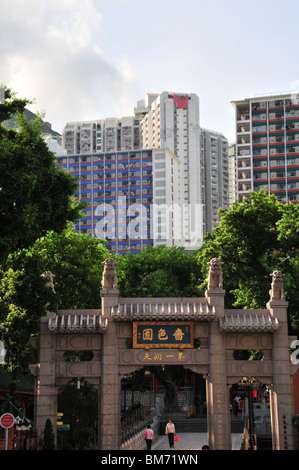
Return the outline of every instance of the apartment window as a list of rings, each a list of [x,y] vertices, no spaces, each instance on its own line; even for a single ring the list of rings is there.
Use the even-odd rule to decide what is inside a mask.
[[[165,171],[157,171],[155,175],[157,179],[158,178],[164,178],[165,176]]]

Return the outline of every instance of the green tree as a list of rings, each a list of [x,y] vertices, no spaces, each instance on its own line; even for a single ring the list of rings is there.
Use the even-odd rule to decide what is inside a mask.
[[[0,124],[8,120],[16,113],[23,113],[27,105],[33,103],[30,100],[17,98],[16,93],[14,92],[4,84],[0,83],[0,88],[4,89],[4,102],[0,104]],[[7,133],[7,129],[1,126],[0,131],[2,133]]]
[[[63,413],[63,422],[70,425],[70,432],[68,436],[68,442],[63,444],[64,448],[81,449],[89,448],[95,442],[97,434],[98,416],[98,391],[95,386],[86,381],[77,388],[76,382],[72,381],[63,387],[63,388],[58,397],[58,411]]]
[[[120,294],[124,297],[132,297],[136,296],[153,297],[197,296],[199,292],[198,287],[198,277],[200,273],[200,269],[195,255],[186,253],[183,248],[161,246],[156,248],[149,247],[144,251],[134,254],[129,253],[118,258],[118,273]]]
[[[106,258],[111,256],[108,250],[100,239],[84,234],[78,234],[75,229],[68,227],[59,234],[53,231],[48,232],[45,236],[38,239],[32,247],[23,253],[35,253],[40,260],[42,272],[51,271],[55,276],[55,295],[57,308],[62,309],[70,309],[74,308],[89,309],[101,308],[101,300],[100,295],[103,267],[102,263]]]
[[[218,227],[210,234],[206,235],[203,248],[198,252],[198,261],[204,274],[201,285],[202,289],[206,284],[208,269],[207,262],[214,257],[220,258],[223,262],[223,269],[224,287],[227,293],[226,298],[226,306],[230,308],[234,307],[243,308],[265,308],[269,295],[271,280],[270,274],[277,269],[285,273],[285,288],[293,328],[296,328],[298,316],[298,295],[295,286],[299,275],[298,268],[299,257],[298,252],[298,234],[294,229],[298,224],[298,207],[291,204],[282,205],[273,194],[268,195],[262,189],[259,193],[252,192],[250,198],[233,204],[228,211],[220,210],[221,219]]]
[[[72,198],[77,186],[74,178],[58,167],[54,154],[50,151],[41,134],[41,127],[39,118],[29,123],[22,112],[29,100],[17,100],[15,96],[10,89],[5,88],[5,103],[0,105],[0,123],[9,118],[15,112],[19,112],[18,125],[18,130],[8,130],[0,124],[0,261],[4,261],[8,254],[18,249],[32,245],[36,239],[44,234],[49,230],[53,230],[59,233],[65,228],[68,221],[74,221],[80,217],[81,204],[75,204]]]
[[[2,326],[2,339],[7,347],[6,365],[15,375],[19,367],[26,368],[28,357],[31,350],[29,339],[39,332],[40,318],[46,315],[48,309],[54,312],[61,308],[100,308],[101,304],[100,292],[103,267],[101,262],[110,255],[108,251],[98,239],[83,235],[78,235],[75,229],[69,228],[59,234],[51,231],[35,242],[33,246],[13,253],[8,256],[5,267],[0,274],[0,322]],[[41,275],[48,270],[54,273],[55,293],[50,289],[45,287],[45,283]]]
[[[48,418],[46,421],[44,431],[43,446],[43,450],[55,450],[55,438],[54,434],[53,427],[51,420]]]

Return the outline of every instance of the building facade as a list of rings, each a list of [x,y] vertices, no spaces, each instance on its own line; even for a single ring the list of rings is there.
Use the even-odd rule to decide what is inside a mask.
[[[105,174],[117,169],[108,159],[123,152],[151,152],[162,150],[173,157],[164,161],[173,161],[175,170],[172,174],[165,172],[164,187],[160,187],[161,181],[155,180],[153,172],[151,181],[156,181],[157,187],[150,185],[147,195],[152,194],[152,204],[161,199],[162,192],[167,201],[165,212],[172,213],[173,217],[167,216],[174,223],[170,231],[173,235],[164,237],[168,244],[175,244],[191,250],[201,246],[204,235],[219,224],[218,208],[223,206],[226,210],[229,202],[228,159],[228,141],[222,134],[200,128],[199,117],[199,97],[194,94],[164,92],[160,94],[147,93],[143,100],[138,101],[134,109],[134,115],[119,119],[115,118],[86,122],[67,123],[62,134],[63,145],[69,158],[60,159],[66,169],[75,165],[82,165],[82,172],[85,164],[91,162],[90,172],[94,172],[96,168],[92,162],[93,156],[102,155],[101,169]],[[81,174],[77,197],[84,199],[85,189],[96,191],[93,180],[87,179],[86,185],[81,178],[87,178],[88,174]],[[122,193],[117,181],[111,181],[113,187],[112,196],[109,192],[101,193],[101,203],[105,199],[106,203],[110,204],[111,199]],[[77,227],[80,232],[94,233],[94,222],[90,224],[89,218],[80,222]],[[122,177],[130,182],[130,175],[133,162],[129,158],[122,170]],[[134,185],[130,192],[133,200],[133,188],[138,193],[140,185]],[[152,229],[156,230],[159,224],[153,222]],[[95,185],[104,183],[96,177]],[[176,193],[172,194],[174,186]],[[175,208],[171,205],[175,202]],[[128,248],[128,244],[122,244]]]
[[[228,141],[222,134],[206,129],[202,129],[202,134],[201,132],[204,157],[204,183],[205,191],[204,202],[205,226],[206,232],[212,232],[213,229],[219,225],[220,216],[218,212],[219,206],[226,210],[227,210],[229,205],[229,171],[228,148]]]
[[[203,188],[200,145],[199,104],[199,97],[194,94],[180,94],[164,92],[156,97],[152,94],[144,100],[148,109],[140,123],[143,148],[169,148],[180,161],[179,172],[179,193],[181,209],[183,215],[181,229],[183,246],[187,248],[195,248],[201,245],[203,233],[203,205],[202,192]]]
[[[236,182],[237,177],[236,166],[236,144],[234,143],[230,143],[228,149],[228,156],[229,178],[229,205],[230,205],[237,199]]]
[[[140,141],[140,134],[139,121],[132,116],[120,118],[108,118],[104,120],[73,122],[67,123],[63,130],[63,145],[68,155],[72,155],[77,154],[84,155],[100,152],[107,152],[132,150],[141,148]]]
[[[78,187],[75,196],[86,203],[85,216],[76,223],[75,227],[80,233],[93,235],[106,240],[109,251],[118,253],[137,252],[144,249],[148,245],[156,246],[163,244],[170,246],[180,244],[180,239],[175,232],[175,217],[179,215],[175,209],[178,205],[178,172],[179,160],[168,150],[147,149],[143,150],[99,153],[90,155],[65,155],[57,157],[58,164],[67,172],[71,174],[77,179]]]
[[[237,197],[240,202],[244,196],[248,198],[250,190],[257,191],[262,187],[269,193],[275,194],[278,200],[284,203],[290,202],[299,203],[299,104],[297,98],[290,94],[274,95],[250,98],[240,101],[232,102],[236,115],[236,151],[237,173]]]

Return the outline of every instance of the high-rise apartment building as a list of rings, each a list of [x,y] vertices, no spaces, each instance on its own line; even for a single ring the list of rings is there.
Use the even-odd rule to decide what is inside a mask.
[[[164,149],[168,148],[180,159],[179,174],[179,193],[182,216],[181,221],[181,231],[182,245],[187,248],[193,248],[201,244],[203,235],[203,215],[202,184],[203,186],[201,167],[200,138],[199,113],[199,100],[197,95],[164,92],[157,96],[153,95],[146,96],[144,102],[139,102],[135,110],[135,114],[138,109],[138,105],[143,109],[148,109],[140,123],[143,148],[159,148]]]
[[[157,246],[161,244],[169,246],[179,245],[180,241],[175,229],[178,212],[170,209],[178,207],[178,173],[179,161],[169,150],[147,149],[146,150],[111,152],[83,155],[78,154],[57,156],[58,164],[68,172],[77,178],[78,188],[74,196],[86,203],[87,207],[84,211],[84,217],[77,221],[75,227],[79,232],[94,235],[107,241],[107,246],[110,252],[125,253],[129,251],[133,253],[144,250],[147,245]]]
[[[278,201],[299,203],[299,104],[297,98],[291,94],[279,94],[251,98],[232,102],[235,109],[236,121],[236,135],[237,197],[240,202],[244,196],[248,198],[250,190],[257,191],[262,187],[269,193],[275,194]]]
[[[219,207],[226,209],[228,209],[229,203],[229,178],[228,155],[228,140],[220,133],[203,128],[201,132],[203,151],[204,170],[203,172],[205,193],[204,202],[204,212],[205,228],[206,232],[212,232],[213,229],[219,225],[220,217],[218,211]]]
[[[63,145],[68,155],[81,154],[80,155],[101,152],[122,151],[140,149],[140,134],[139,121],[132,116],[128,116],[120,119],[114,118],[109,118],[102,120],[67,123],[63,130],[62,139],[63,137]]]
[[[229,179],[229,205],[230,205],[237,199],[236,184],[236,144],[234,143],[230,143],[228,149],[228,157]]]
[[[110,228],[115,240],[110,237],[106,221],[104,237],[109,239],[108,249],[115,252],[137,251],[144,248],[148,243],[155,246],[160,243],[194,249],[201,245],[203,236],[207,231],[211,231],[219,222],[218,207],[228,207],[228,143],[223,135],[213,131],[201,130],[199,122],[199,98],[194,94],[164,92],[160,94],[146,94],[144,99],[137,102],[133,116],[92,121],[67,123],[63,131],[63,144],[68,156],[61,156],[58,161],[68,171],[78,177],[78,186],[77,197],[87,201],[90,206],[86,212],[86,216],[75,226],[80,232],[100,235],[101,220],[106,220],[108,216],[99,215],[99,206],[105,203],[114,207],[109,209],[117,221],[116,229]],[[121,213],[119,208],[122,202],[119,198],[126,196],[125,212],[127,217],[132,204],[139,203],[148,208],[148,218],[151,204],[150,231],[139,242],[133,239],[131,230],[132,226],[128,218],[123,226],[126,232],[126,240],[122,239],[120,219]],[[148,169],[146,160],[151,163]]]

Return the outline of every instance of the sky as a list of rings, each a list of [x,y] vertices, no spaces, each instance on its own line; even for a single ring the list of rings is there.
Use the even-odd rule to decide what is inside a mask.
[[[0,81],[16,92],[19,98],[35,99],[35,103],[28,107],[34,112],[45,113],[45,120],[51,123],[54,130],[60,133],[67,122],[101,119],[133,115],[137,101],[142,100],[146,93],[161,93],[165,91],[180,93],[195,93],[200,99],[200,126],[224,134],[230,142],[235,140],[234,110],[231,101],[272,93],[299,90],[298,30],[299,0],[293,0],[152,0],[0,0]]]

